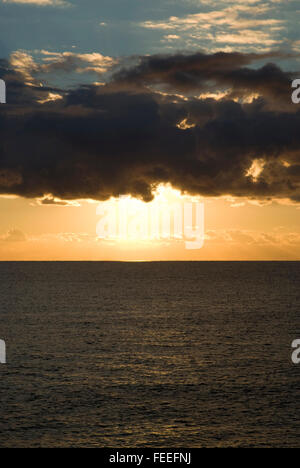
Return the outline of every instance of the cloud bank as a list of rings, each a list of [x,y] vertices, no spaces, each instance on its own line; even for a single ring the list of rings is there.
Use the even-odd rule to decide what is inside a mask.
[[[277,52],[265,54],[220,53],[214,54],[184,54],[141,57],[137,65],[118,70],[105,86],[87,85],[71,90],[43,87],[34,82],[27,83],[23,73],[4,60],[0,61],[0,78],[6,79],[8,92],[7,106],[0,106],[0,194],[12,194],[25,197],[67,200],[86,199],[104,200],[112,196],[127,194],[150,201],[155,185],[167,182],[183,191],[206,196],[218,196],[227,195],[260,199],[282,198],[300,202],[300,108],[291,104],[291,81],[296,74],[284,71],[274,64],[265,62],[282,55]],[[49,95],[61,97],[48,99]]]

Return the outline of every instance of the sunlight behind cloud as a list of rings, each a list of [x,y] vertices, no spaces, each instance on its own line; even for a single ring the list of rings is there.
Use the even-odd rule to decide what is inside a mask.
[[[126,196],[118,198],[112,198],[105,202],[100,203],[97,210],[97,214],[101,217],[97,227],[97,232],[99,239],[113,241],[129,243],[145,242],[148,243],[166,241],[180,241],[197,239],[199,243],[204,236],[203,228],[203,203],[200,197],[192,197],[184,194],[168,185],[160,185],[155,192],[155,197],[153,201],[147,203],[130,196]],[[191,241],[186,248],[192,249]],[[201,235],[198,234],[201,229]]]
[[[246,174],[247,177],[252,177],[253,181],[256,182],[263,171],[265,165],[265,161],[262,159],[255,159]]]

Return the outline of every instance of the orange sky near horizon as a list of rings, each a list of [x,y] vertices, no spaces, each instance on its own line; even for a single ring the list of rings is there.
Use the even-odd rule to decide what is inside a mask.
[[[49,205],[40,205],[36,200],[8,197],[0,197],[0,207],[2,218],[0,236],[0,261],[163,261],[188,260],[226,261],[235,260],[300,260],[300,227],[299,206],[275,201],[259,206],[258,202],[242,199],[234,199],[226,197],[216,199],[210,198],[205,199],[205,219],[204,226],[205,236],[204,247],[196,250],[186,250],[184,242],[171,239],[159,241],[137,239],[129,241],[103,240],[98,238],[96,230],[99,217],[96,213],[98,202],[80,201],[69,206]]]

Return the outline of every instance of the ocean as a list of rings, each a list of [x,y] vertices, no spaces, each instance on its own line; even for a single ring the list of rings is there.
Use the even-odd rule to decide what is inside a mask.
[[[180,262],[146,263],[48,262],[26,263],[2,262],[0,266],[0,339],[6,340],[7,364],[0,365],[0,447],[136,447],[166,448],[237,447],[300,447],[300,367],[291,363],[291,343],[300,336],[300,262]]]

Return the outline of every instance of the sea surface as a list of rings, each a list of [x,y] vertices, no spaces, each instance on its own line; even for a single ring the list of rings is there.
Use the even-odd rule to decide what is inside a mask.
[[[300,447],[300,366],[293,365],[291,359],[291,342],[300,336],[300,263],[239,263],[175,262],[167,263],[0,263],[0,338],[7,342],[7,365],[0,365],[0,447],[153,447],[168,448],[187,447]]]

